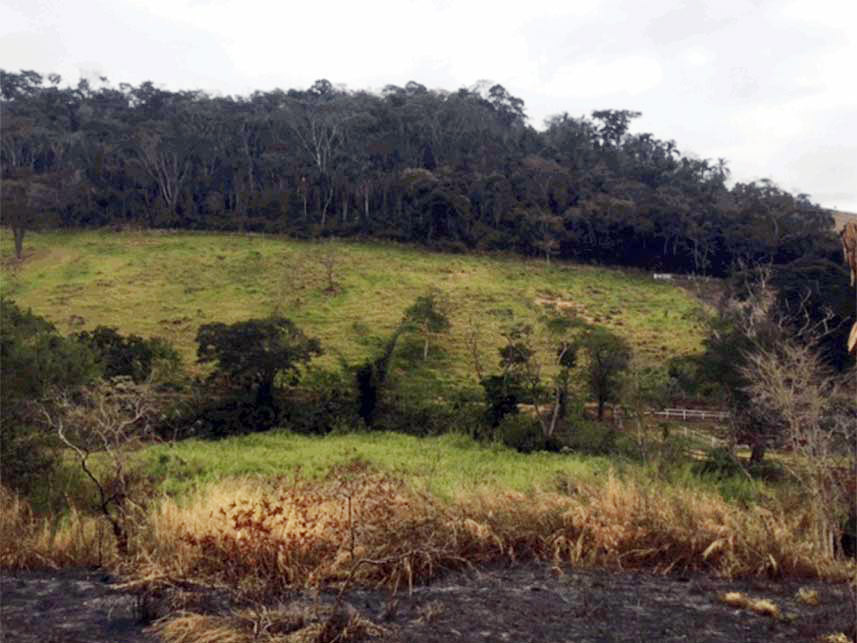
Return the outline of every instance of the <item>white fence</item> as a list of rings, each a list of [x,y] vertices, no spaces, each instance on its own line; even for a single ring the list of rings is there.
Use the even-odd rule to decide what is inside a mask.
[[[724,421],[729,419],[730,415],[727,411],[698,410],[696,409],[665,409],[658,411],[653,411],[652,414],[660,417],[680,419],[687,421],[688,420],[704,421],[709,420]]]
[[[654,280],[663,281],[703,281],[708,282],[716,280],[712,277],[704,275],[688,274],[666,273],[653,273],[652,276]]]

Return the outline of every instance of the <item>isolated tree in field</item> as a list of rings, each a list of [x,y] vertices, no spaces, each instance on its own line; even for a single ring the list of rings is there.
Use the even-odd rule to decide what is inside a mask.
[[[590,392],[597,402],[597,414],[598,420],[602,420],[606,403],[617,400],[621,389],[621,376],[630,364],[632,353],[631,348],[625,340],[604,328],[595,328],[583,338],[582,345],[588,357],[586,372]]]
[[[339,258],[336,248],[330,243],[324,243],[315,251],[314,256],[315,260],[320,264],[324,271],[327,284],[325,292],[329,294],[334,294],[337,290],[336,273],[339,262]]]
[[[20,169],[13,173],[7,170],[2,177],[3,188],[2,193],[2,210],[4,223],[10,227],[13,233],[16,259],[21,260],[23,256],[23,243],[27,231],[37,229],[47,223],[48,214],[64,202],[73,200],[70,194],[77,181],[74,172],[51,172],[36,174],[29,170]]]
[[[265,319],[253,319],[228,325],[221,323],[206,324],[201,326],[197,334],[198,352],[198,361],[204,364],[212,362],[215,366],[214,376],[222,376],[230,384],[249,390],[255,390],[256,402],[259,406],[273,407],[275,382],[279,375],[289,376],[294,382],[301,367],[323,352],[317,339],[308,337],[290,320],[278,316]]]
[[[423,359],[427,359],[431,339],[435,336],[448,330],[450,326],[447,310],[448,306],[440,292],[434,291],[426,295],[419,296],[414,303],[405,311],[404,322],[414,326],[418,329],[424,340]]]

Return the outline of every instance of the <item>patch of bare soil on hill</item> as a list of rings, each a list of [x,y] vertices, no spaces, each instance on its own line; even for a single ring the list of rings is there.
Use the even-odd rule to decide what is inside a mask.
[[[790,642],[811,641],[833,632],[847,632],[852,636],[857,613],[847,585],[816,582],[746,580],[728,581],[701,576],[681,578],[591,570],[570,570],[560,574],[544,565],[532,563],[449,575],[431,585],[392,595],[387,591],[351,590],[342,597],[339,612],[373,622],[373,639],[386,642],[509,641],[519,642],[598,641]],[[145,642],[159,640],[154,631],[141,622],[138,596],[114,589],[110,578],[92,572],[69,570],[60,572],[33,572],[1,576],[3,640],[30,642]],[[264,608],[224,601],[220,591],[214,600],[196,600],[196,614],[228,617],[232,611],[256,607],[259,621],[245,618],[232,620],[237,629],[246,631],[247,640],[290,640],[288,631],[274,614],[302,614],[300,626],[308,634],[315,614],[318,632],[338,601],[335,593],[302,593],[274,600]],[[755,599],[768,599],[780,610],[778,618],[727,605],[720,599],[726,592],[738,592]],[[163,595],[164,610],[171,597]],[[805,601],[814,592],[817,600]]]

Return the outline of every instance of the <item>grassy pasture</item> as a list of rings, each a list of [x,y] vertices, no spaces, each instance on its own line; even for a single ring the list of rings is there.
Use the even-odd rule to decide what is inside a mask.
[[[465,339],[472,320],[480,328],[483,363],[493,367],[501,330],[515,320],[534,324],[550,310],[606,326],[628,339],[643,364],[656,365],[673,356],[698,351],[702,336],[696,313],[700,303],[683,289],[653,280],[649,274],[570,264],[545,266],[543,262],[512,257],[443,255],[405,246],[338,241],[319,243],[255,236],[202,234],[85,232],[55,232],[27,235],[25,260],[19,266],[10,261],[12,247],[9,233],[2,236],[3,271],[0,292],[53,321],[63,333],[107,325],[146,337],[161,336],[173,341],[193,369],[196,331],[201,324],[218,321],[225,324],[278,311],[321,340],[326,353],[319,363],[334,365],[338,354],[353,362],[371,354],[401,319],[404,310],[432,287],[442,290],[451,304],[451,332],[439,338],[424,369],[437,381],[473,381],[473,369]],[[325,270],[319,258],[322,253],[333,253],[335,289],[329,292]]]
[[[526,456],[497,444],[477,442],[464,435],[452,433],[430,438],[419,438],[401,434],[382,432],[341,434],[320,438],[275,431],[214,441],[192,439],[173,444],[150,447],[141,454],[146,471],[164,481],[161,489],[170,495],[180,498],[205,485],[231,479],[321,479],[333,471],[367,467],[406,480],[414,487],[448,500],[477,489],[501,489],[520,492],[532,492],[556,487],[562,480],[575,479],[593,482],[606,474],[611,465],[608,458],[557,454],[542,452]]]

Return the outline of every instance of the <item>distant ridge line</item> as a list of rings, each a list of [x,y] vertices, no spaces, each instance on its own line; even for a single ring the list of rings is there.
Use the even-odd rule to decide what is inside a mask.
[[[835,226],[837,231],[841,230],[849,221],[857,221],[857,213],[853,213],[841,211],[832,210],[833,218],[834,216]]]

